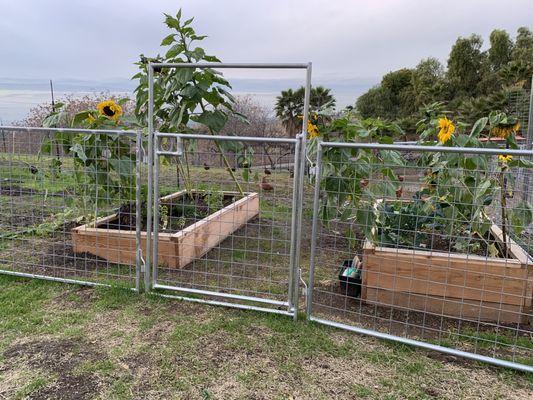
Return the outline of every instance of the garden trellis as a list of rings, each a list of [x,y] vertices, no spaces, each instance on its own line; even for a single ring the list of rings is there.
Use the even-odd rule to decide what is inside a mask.
[[[513,165],[503,169],[498,155],[511,155],[516,160],[532,160],[533,150],[459,147],[449,148],[401,144],[321,142],[315,138],[315,153],[309,151],[305,129],[295,138],[234,137],[157,131],[153,121],[153,101],[149,101],[148,130],[70,129],[18,127],[1,127],[6,142],[0,158],[1,186],[1,214],[0,261],[2,273],[78,284],[117,286],[183,300],[282,314],[295,318],[304,307],[310,320],[344,329],[516,369],[532,372],[531,306],[532,294],[530,225],[522,227],[511,217],[508,227],[510,240],[502,240],[510,250],[505,258],[502,252],[501,198],[513,212],[529,212],[521,201],[530,198],[530,164]],[[485,237],[470,229],[473,224],[458,214],[466,201],[460,194],[447,200],[452,213],[427,212],[421,185],[440,195],[451,188],[448,181],[431,178],[421,157],[450,152],[465,160],[482,153],[490,162],[484,170],[476,163],[460,172],[476,176],[469,187],[480,193],[475,202],[489,226]],[[149,64],[150,92],[154,91],[153,68],[297,68],[306,71],[306,89],[310,89],[311,64]],[[82,169],[69,150],[42,152],[42,141],[56,133],[78,137],[77,157],[86,157],[92,178],[76,180]],[[190,176],[187,187],[175,176],[175,159],[187,159]],[[503,194],[495,187],[490,203],[480,177],[506,182]],[[346,165],[356,173],[345,175],[342,185],[334,169]],[[119,146],[123,163],[110,162],[111,146]],[[357,188],[375,186],[372,197]],[[315,164],[305,180],[306,161]],[[442,228],[446,223],[463,228],[446,231]],[[128,187],[116,188],[119,174]],[[308,95],[302,127],[307,127]],[[239,194],[230,170],[244,192]],[[398,177],[393,186],[386,184],[391,176]],[[340,155],[324,159],[324,151]],[[374,155],[361,161],[361,153]],[[260,145],[268,142],[268,153]],[[86,195],[91,201],[79,202]],[[362,197],[353,202],[354,193]]]

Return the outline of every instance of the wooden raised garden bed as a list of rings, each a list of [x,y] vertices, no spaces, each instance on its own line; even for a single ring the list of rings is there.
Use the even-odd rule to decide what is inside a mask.
[[[497,321],[501,323],[528,323],[528,317],[531,313],[533,290],[533,259],[518,244],[511,240],[509,244],[510,258],[494,258],[455,253],[376,247],[367,241],[363,250],[363,262],[362,299],[369,303],[393,307],[403,310],[412,310],[470,320]],[[502,242],[502,232],[498,226],[492,225],[491,234],[498,241]]]
[[[176,232],[160,232],[158,236],[159,240],[158,257],[159,264],[172,268],[182,268],[194,260],[201,257],[250,220],[259,214],[259,197],[257,193],[247,193],[244,197],[238,200]],[[115,263],[130,265],[135,265],[136,259],[136,230],[118,229],[110,229],[109,225],[118,219],[118,213],[98,219],[93,223],[80,226],[72,229],[73,250],[77,253],[87,252]],[[169,204],[183,197],[187,192],[181,191],[164,197],[159,200],[161,205]],[[146,250],[146,238],[147,234],[144,230],[141,234],[141,246],[144,253]],[[226,196],[238,194],[233,192],[223,192]]]

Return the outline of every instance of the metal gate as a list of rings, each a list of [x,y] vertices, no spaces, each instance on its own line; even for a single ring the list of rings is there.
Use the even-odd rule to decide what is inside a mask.
[[[297,139],[256,138],[155,133],[153,244],[150,288],[154,290],[180,292],[180,298],[201,302],[294,315],[296,309],[291,302],[293,297],[294,261],[291,257],[295,239],[293,221],[298,192],[294,166],[298,164],[299,148]],[[179,163],[187,159],[187,167]]]
[[[149,155],[155,158],[149,161],[149,184],[153,183],[153,189],[149,188],[148,202],[154,204],[153,215],[149,215],[148,236],[153,230],[153,239],[148,238],[146,258],[145,287],[162,295],[198,302],[265,311],[297,317],[298,305],[300,231],[298,227],[301,222],[306,137],[311,79],[311,64],[298,64],[154,63],[148,65],[148,107]],[[204,134],[181,134],[157,132],[154,128],[154,70],[173,69],[233,68],[242,69],[300,69],[306,71],[306,80],[301,134],[294,138],[239,137]],[[168,294],[169,290],[180,295]]]
[[[533,261],[530,256],[532,224],[520,227],[513,217],[502,218],[502,209],[513,214],[531,210],[522,201],[530,189],[523,186],[523,178],[532,174],[531,168],[506,164],[510,158],[498,159],[502,152],[517,159],[532,159],[533,151],[426,146],[323,142],[319,144],[314,189],[310,268],[307,301],[307,315],[309,320],[367,335],[533,373],[533,368],[529,363],[533,356],[532,335]],[[448,154],[465,167],[453,169],[454,184],[450,185],[443,173],[428,168],[422,159],[437,154]],[[478,234],[477,220],[489,221],[487,235]],[[465,198],[472,202],[483,214],[477,214],[463,204]],[[498,186],[493,193],[485,182],[493,178]],[[506,229],[510,237],[501,241]]]

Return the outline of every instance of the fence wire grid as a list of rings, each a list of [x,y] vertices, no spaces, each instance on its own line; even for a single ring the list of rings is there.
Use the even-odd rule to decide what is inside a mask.
[[[519,160],[531,160],[532,151],[515,151],[512,159],[500,157],[503,149],[453,149],[448,154],[442,147],[400,146],[330,143],[321,143],[315,187],[310,280],[307,313],[311,320],[409,343],[413,340],[441,350],[455,349],[457,354],[491,361],[531,371],[529,364],[533,358],[532,315],[533,276],[531,206],[523,199],[530,199],[530,189],[522,183],[533,171]]]
[[[306,129],[294,139],[159,133],[154,129],[153,68],[212,68],[210,64],[150,64],[148,136],[136,131],[118,131],[0,126],[0,273],[76,284],[117,286],[173,298],[288,315],[295,318],[304,303],[308,319],[323,324],[533,373],[533,227],[531,150],[484,149],[375,144],[319,143],[316,158],[308,155],[306,168]],[[511,94],[507,102],[528,132],[525,149],[531,149],[531,97],[524,91]],[[303,128],[307,126],[312,64],[217,64],[216,68],[286,68],[307,70]]]
[[[0,159],[0,267],[2,273],[90,285],[115,285],[139,290],[140,265],[137,255],[135,223],[127,241],[118,246],[112,237],[115,227],[110,224],[100,224],[102,229],[110,234],[97,236],[94,232],[94,221],[100,221],[115,213],[119,207],[134,206],[139,197],[137,190],[145,172],[140,166],[140,133],[131,131],[90,131],[70,129],[22,128],[2,129],[3,138]],[[131,258],[118,260],[108,257],[101,257],[107,253],[132,253]],[[110,159],[112,154],[121,154],[121,162]],[[75,146],[77,157],[70,151]],[[101,252],[93,252],[91,248],[98,248]]]
[[[442,155],[443,148],[397,145],[320,143],[317,168],[311,169],[301,204],[297,204],[299,139],[230,138],[156,133],[153,189],[149,185],[147,160],[140,132],[28,128],[4,129],[5,144],[0,158],[1,220],[0,255],[1,273],[92,285],[115,285],[139,290],[148,238],[153,231],[152,267],[149,275],[151,290],[160,295],[210,303],[294,315],[307,298],[307,317],[314,321],[531,372],[530,362],[533,357],[531,300],[533,295],[530,190],[524,183],[530,179],[531,169],[523,160],[533,160],[533,151],[522,150],[454,148]],[[309,288],[307,295],[291,302],[298,295],[293,254],[297,255]],[[295,228],[301,233],[301,248],[294,254]],[[434,164],[437,151],[447,165],[455,168],[441,168]],[[112,162],[111,154],[123,154],[123,163]],[[147,193],[154,192],[153,207],[148,206]],[[296,218],[298,206],[304,212],[301,221]],[[498,156],[512,154],[511,160]]]
[[[297,156],[296,139],[281,139],[222,137],[216,138],[206,135],[179,135],[156,133],[154,187],[154,240],[152,278],[151,287],[157,290],[176,291],[190,300],[191,296],[202,296],[209,301],[217,299],[249,307],[257,307],[257,303],[267,311],[289,314],[295,313],[290,306],[292,275],[291,271],[292,223],[295,181],[294,167]]]

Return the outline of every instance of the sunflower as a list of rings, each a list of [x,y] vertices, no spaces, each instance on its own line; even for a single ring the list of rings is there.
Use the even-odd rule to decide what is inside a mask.
[[[108,118],[116,121],[121,116],[123,112],[121,106],[116,103],[112,100],[108,100],[102,102],[97,105],[97,108],[100,114]]]
[[[455,131],[455,126],[451,120],[450,120],[446,117],[442,118],[440,118],[438,122],[440,130],[439,131],[438,136],[438,140],[442,143],[446,143],[452,136]]]
[[[314,124],[309,121],[308,120],[307,127],[307,131],[309,135],[309,139],[312,139],[319,136],[319,134],[318,127]]]
[[[505,164],[506,164],[512,160],[512,155],[499,155],[498,157],[499,161]]]
[[[504,139],[508,137],[513,133],[517,134],[520,129],[520,122],[513,123],[515,124],[501,125],[497,126],[491,129],[491,132],[492,136],[502,138]]]
[[[94,123],[96,119],[95,118],[92,114],[88,114],[87,118],[86,119],[89,124],[93,124]]]

